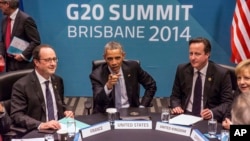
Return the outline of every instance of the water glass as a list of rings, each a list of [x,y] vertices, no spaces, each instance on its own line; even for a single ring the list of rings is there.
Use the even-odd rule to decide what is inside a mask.
[[[220,139],[222,141],[229,141],[229,131],[227,130],[221,130],[221,134]]]
[[[44,138],[45,140],[46,141],[54,141],[54,135],[52,134],[45,134]]]
[[[58,131],[57,129],[58,140],[61,141],[67,141],[68,139],[68,135],[67,130],[63,129],[59,129]]]
[[[68,135],[69,137],[73,137],[75,135],[76,129],[76,124],[75,120],[70,118],[70,119],[67,120],[67,129]]]
[[[215,138],[216,137],[217,127],[217,120],[215,119],[211,119],[209,120],[208,121],[208,133],[211,138]]]
[[[107,109],[106,110],[107,114],[108,112],[108,121],[109,121],[111,126],[114,126],[114,122],[116,118],[117,110],[116,108],[109,108]]]
[[[168,123],[170,118],[170,110],[167,108],[162,108],[161,117],[161,121],[164,122]]]

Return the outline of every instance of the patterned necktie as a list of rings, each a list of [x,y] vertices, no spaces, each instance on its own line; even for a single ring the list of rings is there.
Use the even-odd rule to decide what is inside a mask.
[[[11,18],[9,17],[7,17],[6,31],[5,38],[5,44],[7,50],[10,44],[11,36]]]
[[[115,86],[115,105],[117,109],[120,109],[122,107],[121,98],[121,93],[122,95],[121,91],[122,87],[121,89],[121,78],[119,78]]]
[[[55,119],[54,115],[53,102],[52,95],[49,88],[49,81],[45,81],[46,89],[45,93],[46,91],[46,99],[47,105],[48,117],[48,121],[53,120]]]
[[[201,107],[201,103],[202,89],[202,84],[201,75],[199,71],[197,71],[198,76],[197,77],[195,84],[194,91],[193,100],[192,113],[197,116],[200,116]]]

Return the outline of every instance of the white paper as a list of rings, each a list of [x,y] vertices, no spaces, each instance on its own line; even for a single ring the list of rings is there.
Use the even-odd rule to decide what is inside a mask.
[[[42,138],[31,138],[27,139],[13,139],[10,141],[44,141],[46,139]]]
[[[191,115],[190,115],[183,114],[179,115],[169,120],[170,125],[171,124],[185,125],[189,126],[187,125],[191,125],[199,121],[204,120],[200,117],[199,117]]]

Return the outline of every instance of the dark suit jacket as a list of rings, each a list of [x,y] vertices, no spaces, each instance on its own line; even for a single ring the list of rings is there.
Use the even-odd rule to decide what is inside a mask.
[[[37,128],[40,124],[42,122],[46,122],[46,108],[45,101],[41,87],[41,86],[37,77],[35,73],[35,71],[33,71],[33,72],[25,76],[20,79],[13,85],[11,101],[11,117],[13,120],[15,125],[25,128],[29,130]],[[59,76],[53,75],[51,78],[55,96],[55,100],[57,105],[58,113],[58,119],[62,118],[64,117],[63,112],[65,111],[64,96],[64,89],[63,80]]]
[[[123,73],[125,81],[126,88],[128,99],[131,108],[132,107],[138,107],[140,104],[146,107],[150,106],[150,104],[155,94],[156,90],[157,89],[155,80],[146,72],[144,71],[136,61],[123,61],[122,68]],[[108,68],[108,65],[105,63],[96,68],[90,75],[90,81],[91,79],[93,93],[94,101],[93,113],[101,112],[104,113],[106,109],[107,108],[111,107],[115,107],[115,92],[114,88],[109,96],[106,95],[104,88],[105,85],[108,80],[108,75],[109,77],[110,72]],[[140,87],[140,83],[145,89],[144,95],[141,102],[141,104],[139,100],[140,96]]]
[[[209,61],[204,87],[203,94],[203,107],[212,110],[215,119],[222,121],[227,111],[227,107],[232,103],[232,85],[230,76],[229,71],[216,64],[211,61]],[[175,79],[172,91],[170,98],[171,105],[173,108],[179,106],[183,107],[181,108],[185,110],[186,110],[188,102],[190,98],[192,90],[193,74],[193,68],[190,63],[186,63],[188,64],[183,64],[179,65],[176,72]]]
[[[11,40],[15,36],[28,42],[29,42],[29,47],[28,45],[27,49],[22,52],[23,56],[29,59],[31,58],[33,49],[40,44],[40,37],[39,33],[37,29],[37,26],[35,22],[32,17],[31,17],[25,13],[19,10],[16,16],[16,18],[12,29]],[[2,25],[1,32],[2,36],[0,44],[0,55],[5,56],[6,56],[6,52],[5,41],[6,25],[7,23],[6,16],[2,21]],[[12,68],[10,68],[8,69],[14,70],[23,69],[27,67],[25,66],[31,66],[29,62],[25,61],[18,62],[16,61]]]
[[[0,134],[2,134],[8,132],[11,124],[11,120],[7,112],[3,113],[5,114],[0,114]]]

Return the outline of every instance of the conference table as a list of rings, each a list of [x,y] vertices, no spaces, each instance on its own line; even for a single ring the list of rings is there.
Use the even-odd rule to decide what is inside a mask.
[[[192,141],[191,137],[185,136],[180,135],[162,131],[155,130],[156,122],[161,120],[160,119],[160,113],[150,113],[150,114],[152,121],[152,129],[114,129],[98,134],[84,138],[84,141],[97,141],[101,140],[110,141],[118,141],[116,140],[123,141],[133,140],[142,141],[151,141],[155,140],[160,141],[167,141],[165,140],[174,141]],[[80,121],[81,121],[90,125],[92,125],[106,121],[108,120],[107,114],[91,114],[93,115],[78,116],[74,118]],[[192,125],[192,129],[197,129],[202,133],[206,133],[207,131],[208,120],[202,120]],[[34,130],[30,132],[23,136],[23,139],[44,137],[45,133],[39,133],[38,130]],[[218,123],[217,129],[217,133],[220,133],[222,127],[220,123]],[[208,139],[211,141],[220,141],[216,138],[214,139]],[[57,140],[57,136],[56,133],[54,134],[55,140]],[[73,140],[73,138],[72,138],[68,140]]]

